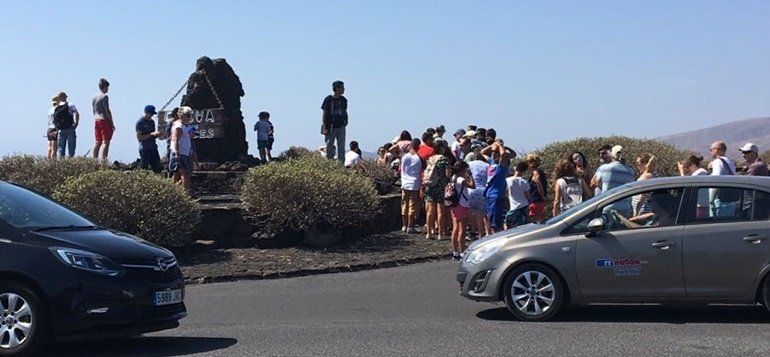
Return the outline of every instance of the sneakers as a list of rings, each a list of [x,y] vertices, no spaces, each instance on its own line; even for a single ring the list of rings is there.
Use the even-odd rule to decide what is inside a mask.
[[[434,237],[431,233],[427,233],[425,238],[428,240],[433,240],[434,238]]]
[[[402,232],[407,232],[407,228],[406,226],[402,226],[401,229]]]
[[[457,260],[457,261],[461,260],[461,256],[460,253],[456,252],[452,252],[452,258],[453,260]]]

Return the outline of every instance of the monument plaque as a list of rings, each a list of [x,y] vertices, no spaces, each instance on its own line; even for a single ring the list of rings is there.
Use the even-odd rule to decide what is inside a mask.
[[[224,127],[226,120],[224,109],[194,109],[193,117],[190,125],[195,128],[196,134],[195,139],[212,139],[225,137]],[[171,124],[173,120],[171,116],[171,111],[160,111],[158,114],[158,129],[161,133],[161,139],[167,139],[165,135],[166,126]]]

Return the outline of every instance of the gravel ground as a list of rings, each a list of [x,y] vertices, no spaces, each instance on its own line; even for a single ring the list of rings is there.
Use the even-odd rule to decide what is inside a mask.
[[[360,240],[329,248],[311,248],[301,247],[277,249],[244,248],[220,249],[200,245],[190,250],[177,253],[187,283],[202,283],[248,279],[269,279],[350,271],[354,271],[396,266],[429,260],[447,259],[451,256],[449,239],[438,241],[425,239],[424,234],[410,235],[399,232],[373,235]]]

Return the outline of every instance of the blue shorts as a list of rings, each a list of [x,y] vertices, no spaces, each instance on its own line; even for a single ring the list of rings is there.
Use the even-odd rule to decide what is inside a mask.
[[[487,197],[487,215],[489,219],[490,223],[490,227],[496,230],[500,230],[504,229],[505,203],[505,197]]]
[[[193,164],[190,156],[186,155],[180,155],[178,156],[172,153],[169,163],[169,172],[177,172],[181,170],[189,172],[193,172]]]

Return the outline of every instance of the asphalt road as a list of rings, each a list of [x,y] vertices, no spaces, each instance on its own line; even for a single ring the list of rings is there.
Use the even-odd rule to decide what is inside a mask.
[[[572,356],[709,355],[767,355],[770,350],[770,314],[758,307],[729,307],[685,308],[650,306],[621,307],[617,306],[590,307],[571,310],[553,323],[525,323],[512,320],[503,306],[467,301],[457,295],[456,263],[444,261],[377,270],[276,280],[238,282],[189,286],[186,298],[189,314],[180,328],[127,340],[52,345],[50,349],[52,355],[171,356],[189,355],[254,356],[307,356],[506,355]]]

